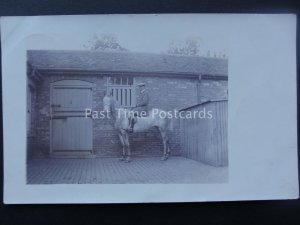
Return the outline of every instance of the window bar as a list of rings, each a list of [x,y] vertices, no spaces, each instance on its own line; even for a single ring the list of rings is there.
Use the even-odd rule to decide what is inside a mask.
[[[129,97],[130,101],[130,106],[132,106],[132,102],[131,101],[132,97],[131,92],[131,88],[130,91],[130,99]]]
[[[125,89],[125,104],[127,107],[127,89]]]
[[[123,107],[123,89],[121,87],[121,104]]]

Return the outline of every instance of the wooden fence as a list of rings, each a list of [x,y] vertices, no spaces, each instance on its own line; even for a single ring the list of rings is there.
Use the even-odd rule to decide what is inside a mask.
[[[182,155],[188,158],[207,164],[214,166],[228,166],[228,148],[227,133],[228,123],[227,125],[228,117],[228,104],[227,100],[221,100],[219,101],[212,101],[200,104],[181,110],[186,118],[180,120],[181,140]],[[196,118],[188,118],[188,114],[197,115],[199,116]],[[212,118],[208,119],[210,110]],[[205,111],[206,118],[198,118],[203,117]],[[203,112],[200,114],[196,112],[198,112]]]

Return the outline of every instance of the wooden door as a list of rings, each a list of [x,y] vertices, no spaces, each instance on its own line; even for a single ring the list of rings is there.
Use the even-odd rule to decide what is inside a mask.
[[[85,113],[85,108],[92,108],[92,84],[88,82],[77,80],[63,80],[52,83],[51,88],[51,154],[65,154],[92,153],[92,146],[93,142],[92,137],[92,119],[89,117],[86,118]]]

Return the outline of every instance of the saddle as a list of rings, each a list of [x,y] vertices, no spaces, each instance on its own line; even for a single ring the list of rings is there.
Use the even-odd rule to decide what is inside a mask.
[[[131,116],[128,118],[129,122],[129,126],[130,128],[129,130],[132,134],[133,132],[134,126],[137,122],[139,117],[140,118],[142,117],[146,117],[149,115],[142,115],[138,113],[135,113],[134,116]]]

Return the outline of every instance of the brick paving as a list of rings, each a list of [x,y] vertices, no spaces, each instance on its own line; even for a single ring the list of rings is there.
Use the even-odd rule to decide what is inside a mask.
[[[106,184],[121,184],[130,183],[134,184],[141,183],[219,183],[226,182],[228,177],[228,167],[212,167],[193,160],[182,157],[171,157],[166,161],[162,161],[157,157],[136,157],[129,163],[120,162],[117,158],[101,158],[79,159],[64,159],[60,158],[36,159],[31,159],[27,164],[27,184],[97,184],[101,183]]]

